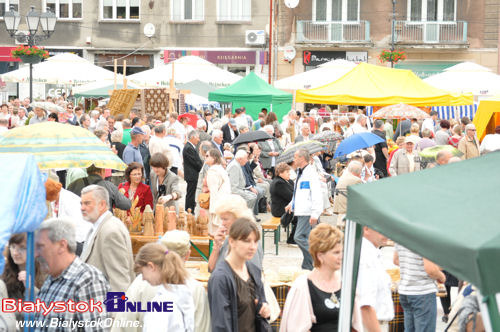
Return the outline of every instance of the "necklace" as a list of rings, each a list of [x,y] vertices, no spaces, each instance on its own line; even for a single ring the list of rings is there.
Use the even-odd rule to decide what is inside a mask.
[[[329,309],[333,309],[341,307],[338,299],[334,292],[333,291],[331,297],[324,300],[324,302],[325,306]]]

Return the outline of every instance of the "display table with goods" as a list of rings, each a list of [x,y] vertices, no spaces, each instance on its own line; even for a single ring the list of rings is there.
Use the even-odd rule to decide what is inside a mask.
[[[128,229],[130,234],[132,244],[133,254],[136,255],[140,248],[147,243],[158,241],[166,231],[175,230],[183,230],[189,232],[191,239],[191,246],[196,250],[191,253],[194,259],[198,258],[207,261],[212,249],[213,244],[213,240],[208,234],[208,217],[204,210],[196,217],[192,214],[189,208],[187,212],[181,208],[178,215],[174,207],[165,208],[161,203],[156,205],[155,211],[152,210],[151,206],[147,205],[142,214],[139,209],[141,208],[137,207],[138,197],[135,198],[129,211],[114,209],[115,216],[124,222]]]

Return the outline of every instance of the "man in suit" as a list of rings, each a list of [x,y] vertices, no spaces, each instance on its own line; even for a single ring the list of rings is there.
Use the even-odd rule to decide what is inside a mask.
[[[305,123],[304,122],[301,126],[301,135],[297,136],[295,140],[295,143],[306,141],[308,141],[311,139],[310,134],[311,133],[309,124]]]
[[[273,137],[274,133],[274,127],[271,125],[267,125],[263,128],[272,138],[266,141],[260,142],[258,144],[261,150],[260,159],[263,169],[269,172],[274,176],[274,169],[276,165],[276,160],[279,155],[282,151],[279,141],[274,137]]]
[[[221,130],[215,129],[212,132],[212,140],[211,142],[214,148],[221,152],[222,157],[223,155],[223,133]]]
[[[184,172],[184,178],[187,183],[187,187],[185,203],[185,207],[186,211],[189,207],[194,212],[195,204],[195,198],[196,186],[198,178],[199,173],[203,165],[203,163],[199,155],[198,150],[196,147],[200,140],[198,132],[193,130],[188,135],[188,141],[185,145],[183,150]]]
[[[223,125],[221,129],[223,134],[223,143],[232,143],[234,140],[239,134],[237,128],[237,123],[235,119],[231,118],[228,122],[227,124]]]
[[[82,261],[95,267],[103,272],[110,284],[111,291],[115,292],[120,291],[125,291],[135,277],[132,247],[129,233],[123,222],[112,215],[108,210],[109,195],[105,188],[97,185],[91,185],[82,189],[81,202],[81,207],[83,218],[94,225],[87,236],[81,257]]]
[[[347,187],[354,184],[362,183],[361,176],[363,165],[358,161],[354,160],[349,163],[347,170],[343,173],[338,182],[335,189],[334,204],[334,213],[337,214],[337,226],[342,225],[347,209]]]
[[[235,158],[231,161],[227,167],[227,171],[230,179],[232,193],[241,196],[247,203],[248,208],[253,210],[257,200],[257,195],[258,193],[256,189],[246,185],[246,180],[243,171],[242,167],[248,162],[248,153],[244,150],[238,150],[236,153]]]

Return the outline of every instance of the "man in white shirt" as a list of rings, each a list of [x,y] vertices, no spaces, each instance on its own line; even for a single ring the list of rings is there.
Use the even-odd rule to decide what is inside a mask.
[[[161,153],[165,155],[169,161],[169,164],[172,165],[173,161],[173,157],[172,153],[171,148],[168,143],[164,138],[166,135],[166,130],[164,125],[160,124],[155,127],[153,131],[154,135],[150,137],[148,146],[149,150],[151,156],[156,153]]]
[[[385,236],[365,226],[363,235],[356,293],[356,302],[360,310],[361,318],[365,332],[380,332],[388,330],[387,322],[391,321],[394,317],[394,311],[391,290],[391,279],[385,270],[383,263],[380,257],[380,247],[388,240]]]
[[[174,112],[173,112],[169,114],[169,116],[168,120],[165,124],[166,128],[170,129],[171,128],[175,129],[176,137],[184,144],[186,136],[186,132],[185,128],[178,120],[178,113]]]
[[[434,134],[435,134],[435,130],[437,123],[438,116],[438,112],[436,111],[432,111],[429,113],[430,117],[431,118],[427,118],[423,121],[421,129],[421,133],[424,129],[428,129]]]
[[[172,154],[172,162],[170,170],[176,175],[183,176],[182,167],[182,151],[185,145],[177,137],[175,129],[171,127],[167,131],[167,135],[163,139],[169,147]]]
[[[496,126],[494,134],[489,134],[485,136],[480,146],[480,150],[479,151],[481,155],[490,152],[498,150],[500,150],[500,126]]]
[[[366,127],[367,122],[367,118],[364,114],[359,114],[354,124],[348,129],[346,131],[344,134],[345,138],[346,138],[354,134],[356,134],[368,131]]]

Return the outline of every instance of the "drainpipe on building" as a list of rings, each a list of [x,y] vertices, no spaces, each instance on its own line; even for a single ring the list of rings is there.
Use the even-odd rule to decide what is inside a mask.
[[[396,11],[395,13],[396,0],[392,0],[392,11],[391,30],[391,68],[395,67],[394,66],[394,63],[392,53],[395,49],[395,23]]]
[[[269,41],[268,60],[268,83],[271,84],[272,66],[272,49],[273,39],[272,41],[273,35],[273,0],[270,0],[269,11],[270,9],[270,16],[269,21],[270,19],[269,28]]]

